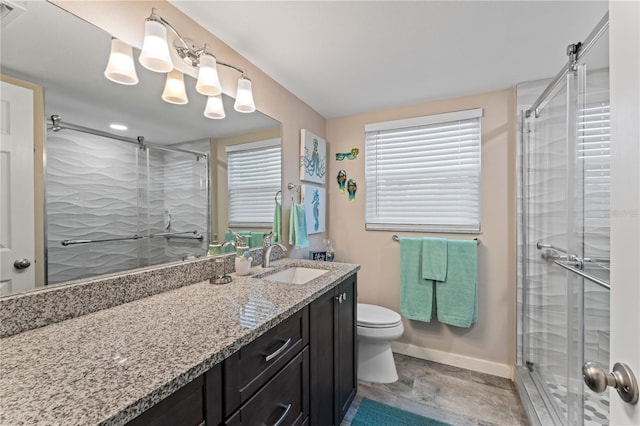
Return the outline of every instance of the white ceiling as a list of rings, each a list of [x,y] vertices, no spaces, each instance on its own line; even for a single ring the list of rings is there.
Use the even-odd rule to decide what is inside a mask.
[[[300,1],[195,1],[169,0],[175,5],[321,114],[327,118],[506,88],[521,82],[553,77],[567,61],[565,50],[568,44],[584,40],[608,10],[608,1]]]

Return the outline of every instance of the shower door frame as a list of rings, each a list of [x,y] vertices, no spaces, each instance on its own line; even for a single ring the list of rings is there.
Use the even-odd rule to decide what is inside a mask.
[[[522,202],[520,215],[521,219],[521,243],[518,247],[522,278],[521,311],[518,316],[521,327],[521,350],[516,368],[516,383],[530,418],[542,424],[564,424],[565,419],[571,424],[575,424],[574,416],[584,412],[584,396],[582,388],[575,399],[577,386],[582,387],[582,380],[571,383],[571,374],[567,371],[567,414],[566,418],[551,396],[537,374],[533,374],[533,366],[527,364],[529,348],[527,340],[530,331],[528,322],[525,317],[529,305],[528,294],[528,269],[527,254],[528,234],[528,210],[526,193],[529,183],[528,175],[526,171],[526,151],[525,146],[529,141],[528,135],[531,130],[527,119],[533,115],[538,118],[541,108],[560,90],[566,86],[567,130],[566,144],[568,149],[567,176],[567,193],[573,195],[575,155],[570,148],[576,145],[579,103],[584,100],[579,97],[585,93],[580,89],[585,83],[583,69],[579,69],[578,64],[583,57],[608,29],[609,17],[608,12],[584,41],[572,55],[570,44],[567,53],[571,58],[530,107],[521,112],[520,121],[520,136],[522,149],[520,158]],[[576,364],[576,356],[580,359],[579,366],[584,362],[584,297],[575,297],[576,293],[584,294],[584,278],[572,273],[567,275],[567,305],[566,340],[579,349],[580,354],[568,352],[567,357],[567,364]],[[567,253],[576,245],[571,243],[576,233],[567,227]],[[580,317],[577,324],[570,324],[569,314],[572,309],[578,309]],[[568,197],[567,217],[571,217],[574,206],[573,197]],[[536,396],[537,403],[532,402],[532,393]],[[582,418],[577,424],[583,424]]]

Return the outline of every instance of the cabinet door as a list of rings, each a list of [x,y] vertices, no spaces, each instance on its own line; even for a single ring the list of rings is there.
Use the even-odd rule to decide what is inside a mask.
[[[310,317],[310,340],[309,344],[310,354],[310,398],[311,402],[310,411],[311,425],[325,426],[334,424],[335,418],[334,395],[335,381],[334,366],[335,324],[334,319],[337,303],[335,299],[335,291],[334,288],[310,304]]]
[[[349,278],[339,285],[336,291],[343,297],[338,305],[337,313],[336,354],[336,406],[337,417],[335,424],[339,425],[356,395],[357,389],[357,295],[356,290],[357,280],[354,276]]]
[[[195,426],[204,424],[205,416],[203,400],[205,384],[204,376],[200,376],[192,381],[127,424],[130,426]]]

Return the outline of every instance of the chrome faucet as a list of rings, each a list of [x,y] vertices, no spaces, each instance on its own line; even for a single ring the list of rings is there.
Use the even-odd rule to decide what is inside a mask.
[[[287,252],[287,247],[280,243],[272,243],[271,240],[274,236],[273,232],[271,232],[264,236],[262,248],[263,248],[262,259],[262,268],[266,268],[270,267],[270,259],[271,251],[273,247],[278,246],[283,252]]]

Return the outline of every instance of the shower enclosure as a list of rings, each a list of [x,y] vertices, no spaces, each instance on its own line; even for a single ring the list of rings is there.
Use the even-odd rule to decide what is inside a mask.
[[[609,366],[609,263],[610,171],[608,15],[584,41],[568,47],[569,62],[558,75],[522,113],[519,170],[521,179],[519,191],[519,309],[517,382],[530,416],[542,425],[593,425],[608,424],[609,410],[608,393],[595,394],[584,385],[581,370],[584,361],[594,361],[604,366]],[[519,89],[519,95],[523,99],[528,95]]]
[[[48,284],[169,262],[205,254],[208,242],[209,228],[208,164],[207,154],[165,147],[145,145],[141,140],[137,143],[82,127],[55,123],[47,136],[46,191],[46,249]]]

